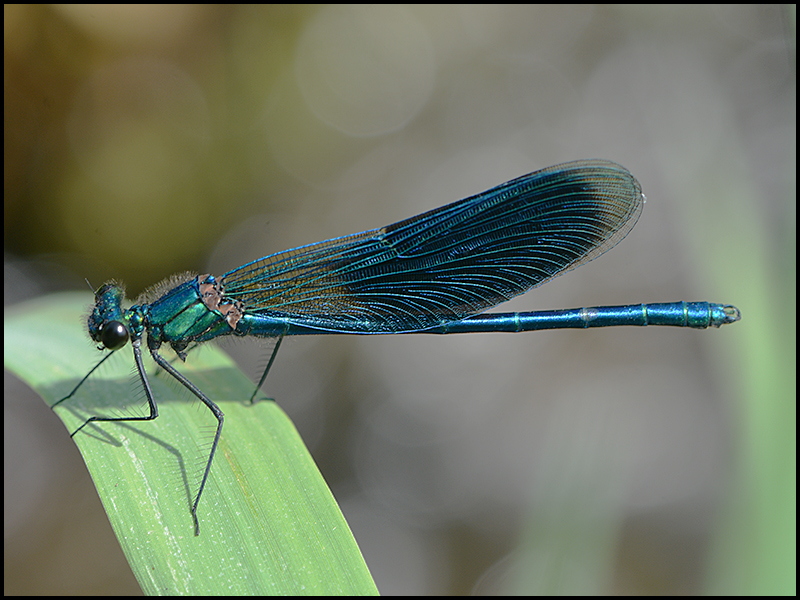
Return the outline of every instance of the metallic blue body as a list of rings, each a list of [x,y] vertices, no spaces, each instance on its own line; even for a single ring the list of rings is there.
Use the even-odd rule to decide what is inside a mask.
[[[114,352],[131,340],[135,359],[151,410],[147,417],[91,417],[78,431],[91,421],[150,420],[159,415],[141,359],[141,342],[146,333],[147,346],[156,362],[207,405],[218,420],[217,431],[192,512],[199,533],[196,511],[222,430],[223,415],[219,408],[157,352],[167,343],[185,360],[187,347],[227,335],[279,338],[259,387],[271,365],[284,335],[515,332],[549,329],[655,325],[700,328],[716,327],[739,320],[739,311],[734,306],[699,302],[680,302],[517,313],[484,313],[490,308],[596,258],[624,238],[639,219],[644,200],[639,183],[626,169],[610,161],[590,160],[561,164],[515,179],[490,190],[388,226],[289,250],[248,263],[218,278],[211,275],[184,275],[162,283],[129,308],[123,310],[124,288],[112,281],[99,288],[87,325],[91,338]]]

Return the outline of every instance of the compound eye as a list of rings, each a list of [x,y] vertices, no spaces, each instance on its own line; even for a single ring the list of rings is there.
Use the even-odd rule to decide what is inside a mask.
[[[104,346],[110,350],[114,351],[123,347],[127,342],[129,338],[128,331],[124,324],[118,321],[109,321],[104,327],[101,336],[101,341]]]

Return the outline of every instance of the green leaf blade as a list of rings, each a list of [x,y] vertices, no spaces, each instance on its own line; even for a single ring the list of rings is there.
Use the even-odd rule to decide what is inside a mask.
[[[152,360],[145,363],[159,410],[157,420],[90,424],[74,436],[117,537],[139,583],[147,594],[377,594],[376,587],[344,518],[293,424],[274,401],[247,403],[254,385],[219,349],[206,345],[175,366],[221,408],[225,415],[222,437],[198,511],[200,537],[194,537],[190,506],[200,480],[216,421],[205,407],[163,372],[157,375]],[[6,367],[28,383],[50,405],[67,395],[102,356],[87,337],[81,318],[92,299],[88,294],[59,294],[6,312],[4,342]],[[132,378],[133,360],[128,346],[115,354],[70,398],[54,409],[71,433],[93,414],[148,414],[141,388]]]

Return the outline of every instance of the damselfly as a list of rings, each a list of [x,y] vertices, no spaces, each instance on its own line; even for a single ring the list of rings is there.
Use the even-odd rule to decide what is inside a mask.
[[[740,314],[734,306],[699,302],[678,302],[515,313],[488,313],[484,311],[595,258],[621,241],[638,221],[644,200],[639,182],[621,165],[600,159],[566,163],[528,174],[482,193],[379,229],[337,238],[270,255],[233,270],[222,276],[185,274],[160,283],[129,308],[123,309],[124,288],[113,280],[95,291],[95,304],[87,321],[90,338],[113,353],[131,341],[135,363],[149,404],[149,416],[90,417],[72,435],[92,422],[153,420],[159,413],[142,360],[141,345],[144,335],[154,361],[204,403],[217,419],[216,432],[191,512],[199,535],[197,510],[224,424],[221,409],[158,352],[167,343],[184,360],[190,346],[228,335],[278,338],[257,390],[262,386],[284,336],[314,334],[367,334],[505,332],[632,325],[658,325],[699,328],[716,327],[739,320]],[[109,354],[56,406],[71,397]]]

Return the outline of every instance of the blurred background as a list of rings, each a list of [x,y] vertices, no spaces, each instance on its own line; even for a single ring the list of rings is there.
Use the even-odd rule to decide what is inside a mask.
[[[264,389],[293,419],[336,496],[383,594],[660,594],[795,593],[796,419],[796,18],[794,6],[258,6],[4,5],[4,287],[6,307],[55,291],[97,287],[110,277],[126,282],[130,299],[173,273],[189,270],[219,274],[273,252],[398,221],[546,166],[580,158],[606,158],[623,164],[639,178],[648,200],[636,229],[610,254],[502,307],[504,311],[682,300],[704,300],[738,305],[744,319],[720,330],[618,329],[459,336],[329,336],[286,339]],[[4,591],[8,594],[126,594],[140,591],[116,542],[78,452],[57,418],[25,385],[5,376]],[[223,344],[255,380],[270,348],[255,341]],[[781,309],[793,311],[788,325],[777,320]]]

